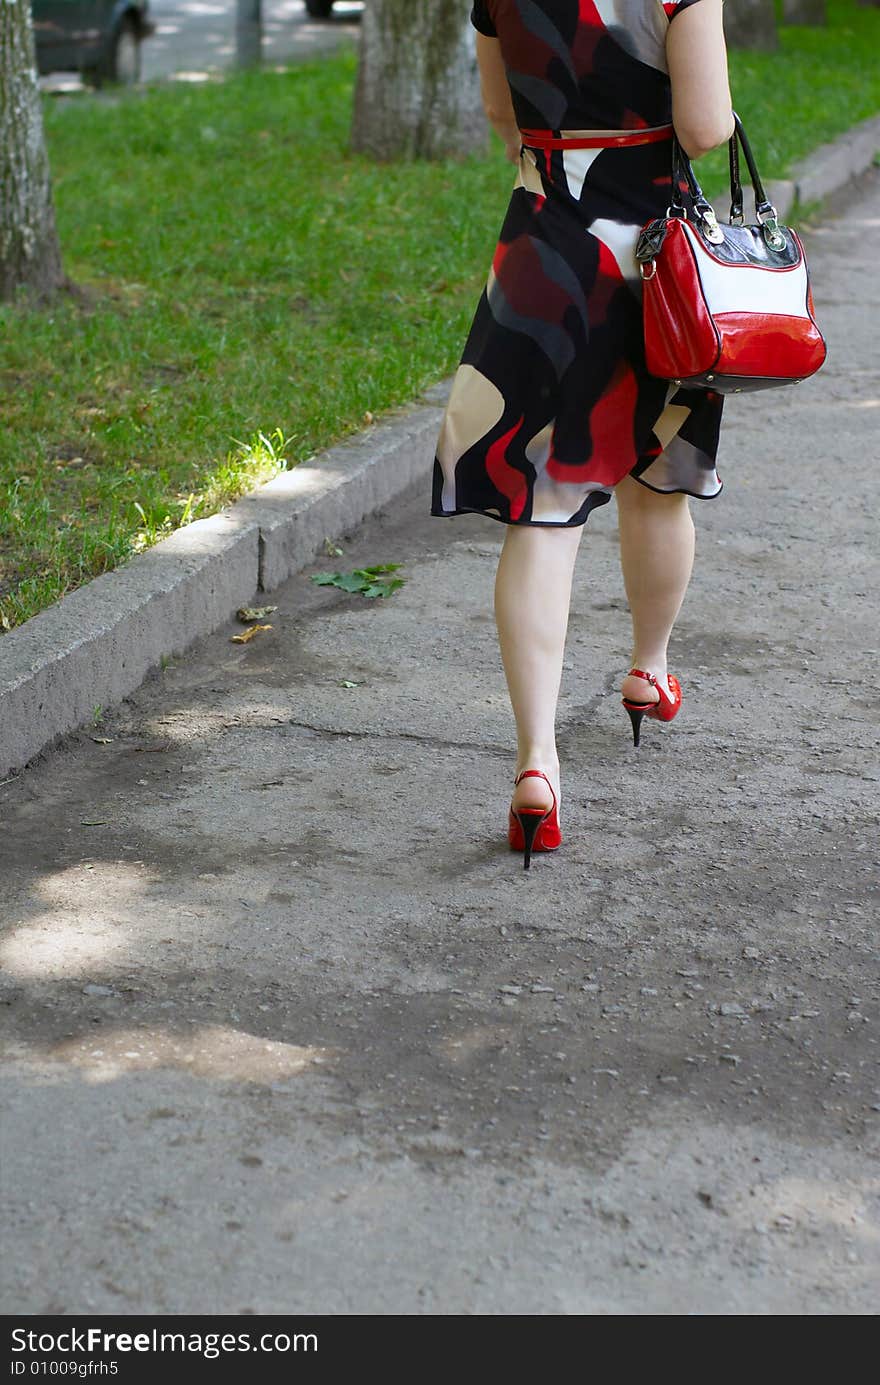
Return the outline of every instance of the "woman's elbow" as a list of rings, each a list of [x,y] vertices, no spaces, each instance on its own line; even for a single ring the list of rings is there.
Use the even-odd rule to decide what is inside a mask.
[[[728,141],[733,134],[734,126],[732,112],[722,118],[677,124],[676,131],[679,141],[690,158],[699,158]]]

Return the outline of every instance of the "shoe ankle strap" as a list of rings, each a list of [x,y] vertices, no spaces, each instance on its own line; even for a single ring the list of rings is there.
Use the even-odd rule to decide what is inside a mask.
[[[653,686],[657,687],[657,679],[652,673],[635,668],[632,668],[627,676],[635,676],[643,679]]]
[[[528,777],[537,777],[543,779],[547,784],[550,789],[554,805],[556,802],[556,795],[551,782],[548,777],[544,772],[533,769],[525,769],[518,774],[514,781],[514,788],[518,786],[522,780]]]

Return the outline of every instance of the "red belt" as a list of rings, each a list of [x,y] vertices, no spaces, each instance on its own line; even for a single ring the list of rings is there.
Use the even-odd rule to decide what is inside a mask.
[[[570,136],[564,136],[548,129],[524,129],[520,131],[524,145],[544,149],[567,149],[624,147],[653,143],[672,138],[673,126],[669,125],[639,130],[615,132],[574,133]]]

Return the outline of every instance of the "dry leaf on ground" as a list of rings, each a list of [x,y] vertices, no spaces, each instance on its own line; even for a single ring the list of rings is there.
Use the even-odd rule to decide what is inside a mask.
[[[270,630],[274,627],[270,624],[254,624],[245,631],[231,637],[231,642],[242,643],[248,643],[257,634],[262,631]]]

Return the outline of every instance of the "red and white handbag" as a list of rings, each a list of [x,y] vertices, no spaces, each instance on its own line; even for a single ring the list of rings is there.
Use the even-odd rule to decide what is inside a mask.
[[[673,140],[672,202],[665,216],[643,227],[636,250],[643,284],[643,308],[646,357],[648,372],[684,387],[709,388],[725,394],[797,383],[815,373],[826,359],[826,344],[815,320],[808,268],[802,242],[795,231],[778,223],[776,211],[767,198],[741,121],[735,115],[735,132],[730,142],[731,223],[719,223],[694,174],[689,160],[677,140]],[[739,144],[744,153],[755,194],[757,225],[743,225],[743,195],[739,167]]]

